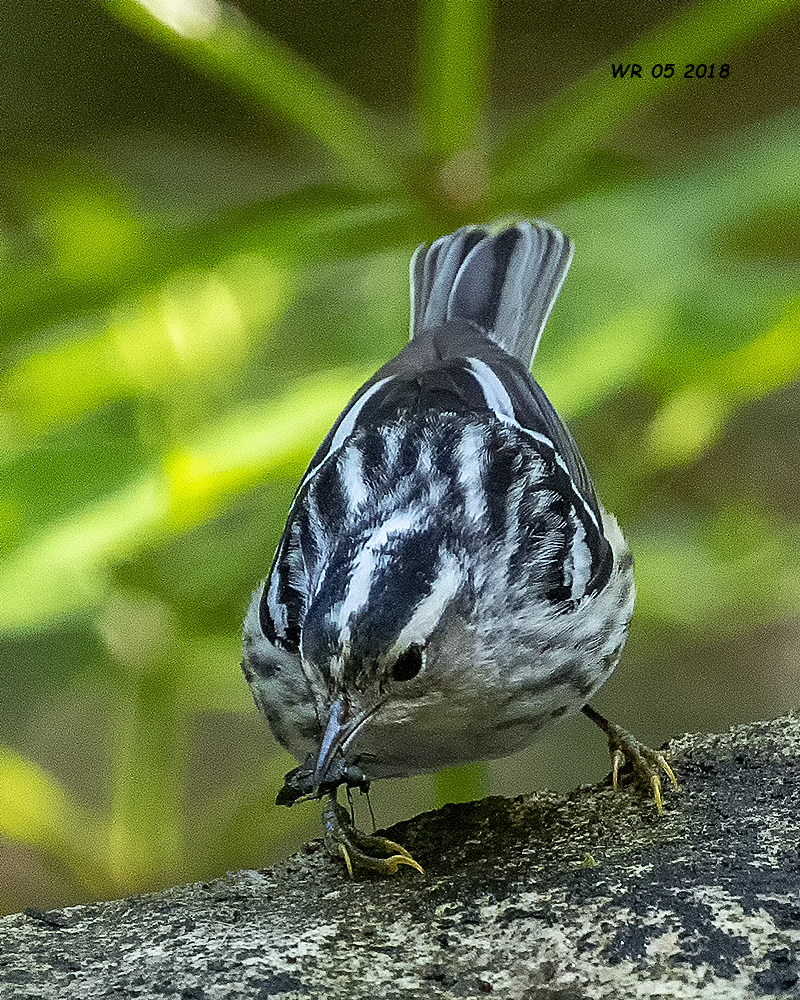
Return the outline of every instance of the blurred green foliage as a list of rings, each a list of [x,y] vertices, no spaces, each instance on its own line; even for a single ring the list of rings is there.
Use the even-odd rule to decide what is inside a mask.
[[[509,214],[552,217],[577,244],[576,263],[536,364],[536,375],[587,446],[601,495],[618,514],[635,546],[643,635],[730,636],[800,615],[800,539],[794,506],[771,503],[759,483],[730,476],[702,496],[680,492],[681,474],[703,477],[703,464],[747,408],[797,380],[799,364],[800,115],[790,107],[656,168],[614,151],[608,143],[650,107],[702,82],[653,79],[612,81],[608,60],[545,100],[519,99],[505,116],[493,111],[489,83],[494,30],[490,5],[478,0],[425,0],[419,16],[415,94],[402,115],[381,117],[242,13],[211,0],[98,0],[100,8],[154,48],[239,100],[257,129],[279,120],[307,140],[307,170],[282,192],[170,214],[143,207],[123,173],[73,155],[39,160],[29,149],[2,181],[0,424],[4,473],[0,487],[0,623],[3,663],[0,829],[12,859],[6,905],[19,905],[24,891],[49,899],[106,896],[219,872],[278,852],[308,816],[271,805],[289,759],[276,750],[238,761],[231,732],[254,711],[238,668],[238,628],[249,594],[268,567],[294,483],[340,408],[364,379],[403,343],[408,255],[415,245],[462,224]],[[711,2],[681,7],[612,61],[716,63],[799,6],[789,1]],[[23,737],[25,719],[54,724],[51,704],[73,730],[57,746],[74,745],[62,776],[43,766],[36,738]],[[485,771],[443,775],[440,799],[481,793]],[[46,873],[40,891],[21,872],[32,855]],[[230,721],[224,745],[213,745],[214,717]]]

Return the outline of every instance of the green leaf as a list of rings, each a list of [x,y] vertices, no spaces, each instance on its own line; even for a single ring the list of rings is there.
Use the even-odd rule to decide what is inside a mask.
[[[348,179],[359,185],[387,190],[400,188],[399,153],[384,130],[377,129],[364,109],[350,96],[312,66],[249,21],[231,6],[210,0],[188,0],[180,5],[161,0],[99,0],[103,7],[148,40],[163,47],[206,76],[220,82],[264,112],[275,113],[321,142],[339,163]]]
[[[0,632],[39,629],[96,606],[108,588],[108,572],[114,565],[212,518],[224,504],[277,470],[295,469],[300,472],[348,399],[370,375],[372,371],[333,370],[308,378],[282,397],[239,410],[210,428],[196,443],[165,454],[160,467],[146,471],[135,481],[89,507],[49,526],[8,556],[0,569]]]
[[[245,364],[252,343],[281,315],[293,295],[293,276],[263,256],[238,255],[209,270],[185,270],[172,275],[166,282],[136,299],[125,301],[100,320],[90,320],[48,350],[37,349],[0,380],[1,419],[19,431],[39,432],[116,399],[144,397],[171,392],[179,384]]]
[[[649,430],[649,459],[657,468],[678,465],[694,460],[717,441],[729,417],[743,404],[762,397],[772,391],[795,381],[800,373],[800,301],[795,300],[786,310],[780,320],[754,339],[719,357],[711,358],[667,397],[652,420]]]
[[[688,519],[681,525],[679,512],[672,510],[663,528],[639,532],[632,542],[636,555],[637,617],[693,632],[705,637],[718,634],[728,637],[771,622],[790,619],[800,613],[800,534],[795,526],[782,524],[770,517],[759,513],[750,504],[738,508],[728,505],[718,513]]]
[[[37,260],[33,267],[19,267],[7,273],[0,302],[0,338],[13,336],[17,343],[43,327],[58,324],[75,325],[86,312],[118,308],[122,289],[128,302],[137,294],[151,294],[153,288],[166,283],[179,271],[193,269],[206,270],[225,265],[230,258],[252,255],[268,259],[275,268],[293,268],[302,263],[357,255],[399,245],[413,245],[425,224],[410,200],[355,195],[349,192],[315,188],[307,189],[261,204],[223,213],[216,218],[167,235],[150,231],[142,235],[140,245],[124,262],[116,258],[103,269],[95,265],[90,280],[80,273],[62,274],[60,263]]]
[[[419,110],[426,151],[443,161],[462,151],[472,149],[482,140],[486,107],[491,5],[487,0],[425,0],[422,12],[418,93]]]
[[[721,383],[732,404],[741,405],[746,391],[751,399],[792,378],[798,367],[791,330],[799,268],[780,259],[780,233],[775,233],[774,256],[756,265],[753,260],[719,259],[719,245],[731,227],[746,227],[747,219],[797,202],[795,178],[800,172],[800,123],[795,112],[756,128],[733,147],[726,146],[721,154],[666,176],[632,182],[608,193],[587,198],[563,207],[558,222],[576,243],[575,261],[534,364],[534,372],[563,416],[581,415],[597,402],[627,385],[640,383],[666,397],[688,385]],[[708,408],[703,408],[710,436],[717,427]],[[737,388],[730,382],[741,375]]]
[[[666,24],[611,59],[545,104],[524,115],[498,144],[495,157],[494,193],[500,206],[519,207],[519,199],[534,200],[537,193],[564,183],[565,178],[581,172],[583,159],[628,119],[633,112],[662,94],[699,81],[682,81],[685,64],[729,60],[734,47],[797,8],[799,0],[707,0],[683,11]],[[643,68],[641,80],[613,79],[610,64],[639,63]],[[675,77],[652,78],[651,72],[653,64],[676,63]],[[732,73],[746,72],[745,68],[731,60]]]

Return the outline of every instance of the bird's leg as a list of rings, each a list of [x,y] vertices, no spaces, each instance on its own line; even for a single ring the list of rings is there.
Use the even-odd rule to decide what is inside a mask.
[[[356,828],[347,811],[338,801],[338,790],[329,793],[323,809],[324,842],[331,856],[343,858],[351,877],[355,871],[366,871],[381,874],[394,874],[402,864],[423,872],[422,867],[402,846],[385,837],[365,834]]]
[[[587,704],[582,708],[582,712],[606,734],[612,756],[612,777],[614,790],[618,788],[618,774],[626,759],[630,761],[637,776],[651,787],[658,810],[662,812],[661,780],[658,769],[663,769],[677,790],[678,784],[675,775],[663,754],[644,745],[621,727],[611,722]]]

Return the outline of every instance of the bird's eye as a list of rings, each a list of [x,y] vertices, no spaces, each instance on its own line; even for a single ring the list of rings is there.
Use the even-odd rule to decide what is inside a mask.
[[[407,681],[418,675],[422,667],[424,660],[424,651],[422,646],[417,644],[412,644],[404,652],[399,655],[392,668],[392,676],[395,681]]]

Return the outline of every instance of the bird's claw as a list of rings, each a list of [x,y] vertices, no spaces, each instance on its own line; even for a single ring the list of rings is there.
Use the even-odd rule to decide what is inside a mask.
[[[660,769],[666,773],[677,791],[678,785],[676,777],[665,757],[661,752],[655,751],[643,744],[623,728],[609,721],[587,703],[580,710],[606,734],[612,758],[612,781],[615,792],[619,784],[619,773],[626,761],[630,761],[637,776],[648,784],[652,791],[659,813],[663,812]]]
[[[653,750],[640,742],[627,731],[613,723],[608,723],[607,732],[612,759],[612,781],[614,790],[618,790],[619,780],[619,772],[626,761],[630,761],[637,776],[650,785],[659,813],[663,812],[660,769],[664,771],[671,781],[674,788],[678,789],[677,779],[667,760],[661,752]]]
[[[396,873],[401,865],[408,866],[424,874],[423,869],[407,850],[395,842],[385,837],[365,834],[354,826],[346,809],[342,808],[333,792],[328,798],[323,810],[324,841],[328,852],[335,857],[342,857],[352,878],[355,870],[371,872],[384,875]]]

